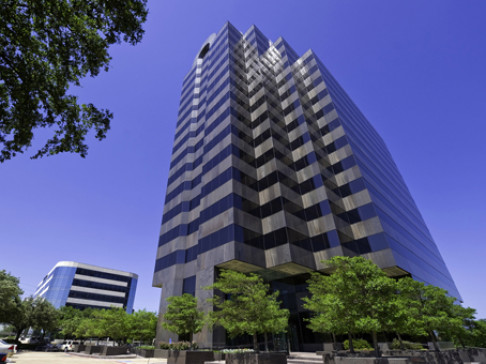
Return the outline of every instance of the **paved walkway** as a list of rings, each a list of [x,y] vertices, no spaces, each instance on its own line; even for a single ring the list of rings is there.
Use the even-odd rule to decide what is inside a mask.
[[[61,352],[30,352],[19,352],[9,359],[10,363],[23,364],[115,364],[166,364],[168,360],[159,358],[146,358],[138,357],[130,358],[115,356],[104,357],[82,356],[74,354]]]

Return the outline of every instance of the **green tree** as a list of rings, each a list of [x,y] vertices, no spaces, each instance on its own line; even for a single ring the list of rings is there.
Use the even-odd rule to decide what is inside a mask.
[[[181,296],[173,296],[167,298],[168,304],[166,313],[163,316],[164,321],[162,323],[163,328],[176,334],[182,339],[186,339],[192,342],[193,334],[200,332],[202,330],[204,323],[204,315],[202,311],[198,310],[197,303],[197,298],[189,294],[186,293]]]
[[[447,291],[438,287],[431,285],[426,285],[423,283],[406,277],[399,280],[397,284],[399,305],[403,311],[401,315],[407,315],[408,319],[398,325],[398,329],[403,333],[429,336],[433,343],[435,350],[439,350],[437,339],[435,332],[444,333],[450,332],[452,327],[457,327],[460,320],[454,317],[454,306],[455,298],[447,295]]]
[[[80,310],[79,321],[77,322],[77,326],[74,332],[74,336],[79,339],[86,339],[92,337],[101,337],[106,336],[104,331],[100,324],[103,314],[100,309],[87,308],[81,311]]]
[[[37,298],[33,300],[32,321],[32,326],[34,329],[38,329],[42,331],[42,338],[44,338],[46,334],[55,331],[58,327],[59,314],[57,310],[50,302],[43,298]]]
[[[24,293],[19,287],[19,279],[11,275],[4,270],[0,270],[0,323],[9,323],[12,317],[12,315],[16,313],[17,307],[21,301],[20,296]]]
[[[229,335],[233,337],[244,334],[248,334],[253,336],[253,341],[254,349],[258,351],[257,334],[264,334],[265,340],[265,350],[268,350],[268,339],[267,335],[271,333],[275,334],[285,332],[288,326],[289,310],[280,308],[280,303],[277,299],[279,292],[277,291],[270,293],[270,289],[269,285],[265,283],[261,277],[255,274],[248,274],[227,270],[222,270],[216,283],[206,289],[218,290],[226,295],[226,299],[218,295],[209,300],[215,309],[211,314],[211,318],[212,324],[218,324],[225,328]]]
[[[114,308],[103,310],[98,310],[101,317],[98,322],[99,326],[98,328],[99,332],[98,337],[109,337],[118,342],[126,343],[127,339],[131,336],[130,331],[130,323],[129,314],[123,308],[119,307],[120,308]]]
[[[379,353],[376,333],[384,331],[388,328],[390,320],[390,314],[392,298],[395,291],[395,282],[384,273],[376,264],[362,257],[334,257],[326,262],[332,268],[332,272],[328,277],[318,273],[313,274],[309,283],[308,289],[311,295],[305,299],[304,307],[315,314],[309,320],[309,326],[313,331],[335,333],[348,335],[350,351],[354,351],[352,340],[353,334],[368,332],[372,334],[375,351]]]
[[[134,45],[141,41],[144,32],[142,26],[147,17],[146,0],[121,1],[117,0],[9,0],[0,2],[0,88],[0,163],[24,152],[30,146],[36,129],[48,127],[53,133],[44,146],[35,154],[33,158],[65,152],[74,152],[83,157],[87,154],[86,135],[93,129],[98,140],[105,138],[113,115],[108,110],[98,109],[92,104],[81,104],[76,96],[68,93],[69,86],[80,86],[81,79],[87,76],[95,77],[102,70],[107,71],[111,58],[107,50],[112,44],[124,42]]]
[[[481,319],[479,320],[475,320],[472,324],[470,329],[471,331],[471,336],[470,334],[468,345],[473,347],[486,348],[486,321],[485,319]]]
[[[410,277],[405,277],[398,280],[396,284],[397,291],[393,299],[392,322],[392,329],[390,330],[395,332],[399,340],[401,349],[404,349],[403,341],[401,334],[406,334],[412,336],[425,336],[429,334],[424,329],[424,323],[421,314],[421,310],[422,304],[418,298],[423,287],[423,283],[415,280]]]
[[[10,323],[14,329],[15,333],[15,340],[17,343],[23,331],[27,329],[31,326],[33,321],[34,301],[33,297],[27,297],[16,305],[15,309],[9,319]]]
[[[457,303],[452,306],[451,315],[446,330],[446,335],[454,342],[456,346],[466,347],[471,341],[473,333],[474,322],[476,311],[475,309],[468,307],[463,307]]]
[[[130,315],[130,326],[131,328],[130,333],[130,337],[146,342],[151,342],[156,335],[157,319],[157,314],[143,310],[140,310],[135,312]]]
[[[69,306],[62,306],[59,310],[59,327],[61,335],[65,338],[71,338],[75,337],[75,333],[78,326],[82,318],[82,311],[73,307]]]
[[[326,333],[331,333],[333,338],[335,349],[336,347],[336,334],[340,335],[347,334],[351,335],[355,330],[354,321],[355,323],[355,317],[354,313],[345,310],[340,300],[333,293],[333,284],[332,280],[329,276],[317,273],[313,273],[308,283],[308,290],[311,296],[303,298],[304,303],[303,307],[312,312],[312,316],[309,320],[308,328],[315,332]],[[351,350],[354,350],[352,338],[349,342]]]

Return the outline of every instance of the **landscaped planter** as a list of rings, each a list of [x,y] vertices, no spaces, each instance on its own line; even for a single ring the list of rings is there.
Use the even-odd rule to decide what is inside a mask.
[[[167,364],[203,364],[207,361],[214,361],[214,353],[211,351],[202,351],[180,350],[182,351],[176,350],[168,350]]]
[[[168,358],[168,354],[169,350],[165,349],[155,349],[154,352],[154,358]]]
[[[322,355],[324,364],[374,364],[389,363],[385,360],[381,362],[381,358],[377,358],[374,351],[357,351],[354,353],[347,351],[341,350],[337,351],[336,350],[332,351],[328,351],[316,352],[317,355]],[[402,364],[402,361],[394,361],[393,364]]]
[[[155,349],[139,349],[136,351],[137,355],[147,358],[153,358],[154,356]]]
[[[225,360],[225,358],[226,354],[222,352],[218,351],[214,351],[213,353],[214,357],[214,361],[220,361]]]
[[[339,350],[343,350],[342,343],[338,343],[326,342],[323,345],[323,351],[326,352],[330,352]],[[317,350],[319,351],[316,351],[317,354],[320,355],[321,351]]]
[[[369,350],[355,351],[353,354],[349,351],[343,350],[339,350],[341,351],[336,351],[336,356],[342,356],[356,358],[363,358],[376,357],[376,354],[374,350]]]
[[[260,353],[252,352],[247,352],[245,353],[227,353],[225,360],[226,364],[287,364],[287,353],[283,352],[258,352]]]
[[[460,349],[439,351],[421,350],[392,350],[383,352],[383,356],[379,358],[372,356],[369,356],[364,353],[357,353],[353,354],[344,351],[336,352],[322,352],[324,364],[390,364],[388,363],[399,364],[424,363],[431,364],[456,364],[466,362],[473,362],[486,363],[486,349],[470,348],[465,349]],[[373,355],[374,352],[368,353]]]
[[[88,354],[96,354],[101,353],[102,348],[103,348],[102,346],[94,345],[87,345],[85,348],[84,352]]]
[[[86,345],[82,344],[78,344],[80,345],[73,345],[73,351],[76,352],[81,352],[85,351]]]
[[[112,355],[120,355],[127,354],[128,348],[125,346],[105,346],[102,348],[101,355],[107,356]]]

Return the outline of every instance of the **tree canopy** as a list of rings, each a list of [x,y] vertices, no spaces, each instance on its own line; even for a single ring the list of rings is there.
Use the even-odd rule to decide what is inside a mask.
[[[328,276],[317,273],[313,274],[308,287],[311,296],[305,299],[304,307],[313,312],[314,316],[310,318],[309,328],[318,332],[327,332],[341,334],[348,334],[350,348],[353,352],[352,334],[369,332],[373,334],[374,350],[378,350],[376,333],[386,330],[391,309],[390,302],[395,290],[395,284],[381,269],[372,262],[361,257],[334,257],[327,262],[334,271]]]
[[[215,309],[211,314],[211,318],[214,324],[218,324],[224,327],[232,338],[233,337],[244,334],[248,334],[253,336],[253,341],[254,349],[257,350],[257,334],[265,334],[265,349],[268,350],[268,343],[267,334],[286,332],[288,325],[289,311],[280,307],[281,303],[277,299],[279,291],[270,292],[270,286],[264,282],[262,278],[256,274],[248,274],[227,270],[222,270],[218,279],[213,285],[206,288],[218,290],[223,293],[227,297],[222,297],[216,294],[211,300]]]
[[[19,286],[19,279],[6,272],[5,270],[0,270],[0,323],[8,323],[16,312],[16,308],[21,301],[20,297],[23,293]]]
[[[447,295],[447,291],[438,287],[431,285],[427,285],[408,277],[400,279],[397,283],[397,294],[398,308],[399,315],[406,318],[405,322],[400,318],[400,325],[396,325],[402,332],[410,334],[429,335],[437,351],[439,349],[435,332],[450,334],[458,329],[458,325],[462,325],[462,321],[458,319],[454,313],[454,306],[455,298]]]
[[[36,329],[40,330],[42,333],[42,339],[47,333],[54,332],[58,328],[59,312],[50,302],[43,298],[36,298],[33,302],[33,309],[31,315],[31,326]]]
[[[15,334],[15,341],[18,341],[23,331],[27,329],[32,325],[32,321],[34,308],[34,300],[32,297],[28,297],[17,304],[14,312],[10,317],[9,322],[12,326],[14,330]]]
[[[120,342],[126,342],[133,339],[147,342],[151,342],[154,337],[156,332],[157,316],[155,313],[142,310],[129,314],[122,308],[101,309],[87,308],[83,310],[75,309],[71,307],[63,307],[59,310],[60,314],[59,327],[63,336],[69,338],[85,339],[90,337],[101,338],[109,337],[114,340]]]
[[[151,342],[156,334],[157,320],[157,316],[155,313],[144,310],[140,310],[132,313],[130,317],[131,338],[146,342]]]
[[[82,78],[89,76],[94,77],[102,70],[108,71],[111,58],[107,50],[111,44],[125,42],[134,45],[141,41],[144,31],[141,26],[147,18],[146,0],[119,1],[115,0],[9,0],[0,2],[0,88],[0,162],[10,159],[18,153],[23,153],[32,143],[36,129],[48,127],[50,136],[44,146],[35,153],[34,158],[65,152],[74,152],[85,158],[88,148],[85,142],[88,132],[93,131],[96,138],[100,140],[106,137],[113,116],[110,111],[98,108],[91,103],[82,104],[75,95],[68,93],[71,86],[80,86]]]
[[[162,327],[180,336],[180,338],[192,341],[193,334],[200,332],[202,330],[204,323],[204,316],[203,312],[198,310],[196,297],[186,293],[181,296],[174,296],[167,298],[168,304],[166,313],[163,316],[164,320],[162,323]]]
[[[436,350],[439,350],[436,333],[440,334],[442,339],[453,340],[456,344],[464,346],[469,345],[484,346],[486,342],[486,326],[482,320],[475,320],[475,310],[455,303],[455,298],[448,295],[444,289],[406,277],[395,279],[390,278],[374,263],[361,257],[334,257],[326,262],[332,269],[330,275],[314,273],[308,283],[309,297],[304,298],[304,307],[312,313],[308,327],[316,332],[339,334],[348,334],[350,350],[353,350],[352,341],[353,334],[362,333],[372,333],[375,349],[377,351],[377,332],[395,333],[398,337],[402,349],[404,348],[401,333],[412,337],[429,337],[434,344]]]

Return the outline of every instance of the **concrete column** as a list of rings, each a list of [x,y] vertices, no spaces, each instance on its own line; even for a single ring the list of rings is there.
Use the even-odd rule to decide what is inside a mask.
[[[182,265],[176,265],[166,269],[167,272],[164,271],[164,278],[163,282],[159,310],[159,314],[156,335],[156,346],[161,342],[168,342],[172,339],[172,342],[178,341],[178,335],[164,329],[161,324],[163,320],[163,315],[166,311],[168,305],[167,298],[173,296],[182,296],[183,280],[183,269]]]
[[[206,314],[207,314],[213,311],[213,307],[211,303],[206,301],[213,297],[213,290],[208,290],[203,288],[213,284],[215,277],[215,269],[213,265],[209,267],[198,271],[196,275],[196,290],[195,294],[198,299],[198,303],[201,310]],[[213,329],[205,326],[202,331],[194,336],[194,341],[196,341],[201,348],[225,347],[225,331],[222,329],[217,327]]]

